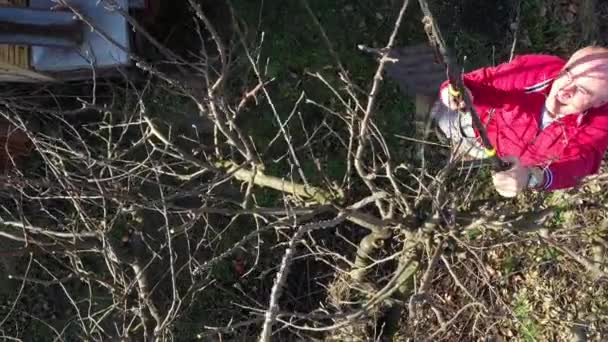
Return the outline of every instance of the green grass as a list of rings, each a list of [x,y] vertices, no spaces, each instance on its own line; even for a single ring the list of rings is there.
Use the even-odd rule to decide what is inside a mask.
[[[556,261],[560,254],[560,253],[556,248],[550,247],[545,248],[541,249],[540,257],[541,261]]]
[[[480,229],[474,228],[476,229],[470,229],[465,232],[466,236],[469,241],[472,241],[476,239],[481,236],[482,236],[483,233],[481,229]]]
[[[520,294],[516,299],[515,306],[514,304],[513,312],[519,324],[519,329],[518,333],[523,340],[527,342],[534,342],[538,341],[539,331],[537,324],[532,317],[531,314],[533,310],[528,300],[524,295]]]
[[[548,46],[553,46],[555,42],[561,40],[563,36],[567,33],[567,28],[562,25],[548,16],[542,14],[549,10],[547,2],[540,0],[524,0],[521,4],[522,14],[522,23],[527,32],[531,44],[530,48],[531,52],[547,52],[546,50]]]
[[[509,276],[512,272],[516,271],[519,265],[519,261],[518,258],[512,255],[509,255],[509,256],[503,259],[502,261],[502,265],[501,265],[503,273],[505,276]]]
[[[286,119],[298,97],[304,92],[307,99],[311,99],[340,113],[345,112],[330,90],[308,73],[319,73],[334,87],[339,91],[344,87],[338,76],[338,62],[332,54],[322,33],[301,1],[281,2],[264,2],[264,7],[260,8],[260,3],[242,0],[233,2],[237,15],[242,16],[250,27],[259,27],[264,33],[264,42],[261,52],[261,59],[266,61],[266,77],[276,79],[268,88],[275,107],[282,121]],[[398,3],[371,4],[365,1],[332,1],[310,0],[308,3],[312,12],[321,25],[340,61],[344,65],[350,79],[361,89],[368,89],[377,64],[373,57],[358,50],[357,45],[361,43],[373,47],[381,47],[386,44],[398,9]],[[268,104],[262,102],[259,106],[251,109],[244,121],[245,130],[255,141],[259,151],[267,151],[263,157],[267,164],[267,168],[274,168],[268,173],[278,176],[299,178],[297,173],[290,174],[291,170],[284,158],[276,167],[272,161],[285,152],[285,145],[281,137],[271,146],[267,145],[275,136],[279,126]],[[411,100],[402,95],[395,85],[386,82],[378,98],[375,120],[380,129],[386,132],[385,136],[389,145],[397,146],[398,141],[393,134],[403,134],[412,129],[405,114],[413,110]],[[308,179],[317,183],[329,179],[340,183],[346,171],[345,162],[332,158],[321,162],[321,173],[308,153],[301,151],[300,161]],[[302,105],[299,109],[307,130],[311,132],[324,121],[334,129],[345,129],[344,124],[338,119],[311,105]],[[416,7],[412,5],[410,17],[403,25],[402,33],[398,38],[398,45],[403,45],[414,37],[423,38]],[[320,155],[327,154],[345,156],[345,150],[336,139],[330,136],[312,147],[314,153]],[[293,118],[287,128],[296,147],[306,141],[298,118]],[[287,173],[275,173],[276,169]],[[406,149],[395,149],[400,152]]]

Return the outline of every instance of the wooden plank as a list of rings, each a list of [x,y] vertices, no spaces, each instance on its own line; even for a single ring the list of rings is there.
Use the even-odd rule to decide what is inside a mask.
[[[0,82],[4,81],[11,82],[51,82],[55,81],[55,79],[46,75],[30,70],[19,67],[11,64],[0,62]]]
[[[23,45],[14,45],[0,44],[0,63],[5,64],[9,64],[20,68],[29,69],[30,67],[30,50],[29,46]],[[0,7],[27,7],[27,0],[0,0]]]
[[[30,47],[26,45],[16,45],[0,44],[0,81],[38,82],[51,82],[55,80],[48,76],[30,70]],[[0,0],[0,7],[28,7],[28,0]]]

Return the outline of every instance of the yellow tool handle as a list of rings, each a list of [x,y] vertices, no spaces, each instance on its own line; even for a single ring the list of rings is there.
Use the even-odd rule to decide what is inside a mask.
[[[451,96],[456,98],[460,97],[461,94],[459,90],[455,89],[451,84],[449,85],[448,86],[448,92]]]

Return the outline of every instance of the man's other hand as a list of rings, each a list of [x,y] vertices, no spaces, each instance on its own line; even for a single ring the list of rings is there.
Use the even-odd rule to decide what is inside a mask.
[[[519,159],[515,157],[506,157],[502,159],[511,164],[511,168],[505,171],[495,173],[493,176],[493,183],[498,193],[504,197],[514,197],[527,188],[530,172],[528,168],[521,165]]]

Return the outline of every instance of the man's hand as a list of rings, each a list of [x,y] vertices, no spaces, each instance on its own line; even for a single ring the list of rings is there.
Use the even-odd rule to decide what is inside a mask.
[[[522,166],[518,158],[514,157],[506,157],[502,159],[511,164],[511,168],[505,171],[495,173],[493,176],[493,183],[498,193],[504,197],[514,197],[527,188],[530,175],[530,171],[529,168]]]
[[[465,109],[466,105],[464,100],[462,96],[453,96],[450,90],[451,85],[442,90],[441,95],[441,100],[449,109],[454,111],[461,110]],[[469,89],[465,87],[465,90],[468,94],[472,101],[473,96]]]

